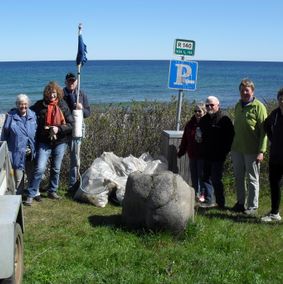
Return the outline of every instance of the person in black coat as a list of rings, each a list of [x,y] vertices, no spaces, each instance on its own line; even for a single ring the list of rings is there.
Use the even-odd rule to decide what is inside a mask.
[[[77,87],[78,81],[74,73],[67,73],[65,77],[65,86],[63,90],[64,94],[64,99],[67,103],[71,111],[78,110],[82,110],[83,118],[89,117],[91,112],[90,107],[87,96],[84,91],[80,90],[78,98],[78,92]],[[83,132],[83,137],[71,137],[70,141],[68,142],[70,150],[70,162],[69,181],[68,192],[75,190],[75,186],[78,179],[79,163],[80,158],[79,155],[82,139],[86,135]],[[83,120],[83,130],[85,129],[85,125]]]
[[[72,133],[73,117],[66,102],[63,99],[63,91],[57,83],[52,81],[44,88],[43,99],[36,102],[31,108],[36,113],[38,126],[36,134],[37,148],[35,171],[31,182],[28,189],[28,197],[24,204],[30,206],[38,190],[44,173],[46,168],[49,157],[51,158],[50,169],[50,176],[48,192],[48,197],[52,199],[60,199],[60,197],[57,193],[61,166],[67,145]]]
[[[278,107],[269,114],[264,123],[264,129],[267,135],[270,142],[269,167],[269,179],[271,194],[271,211],[265,216],[260,219],[264,222],[280,221],[281,217],[279,213],[279,210],[281,198],[281,183],[283,175],[283,117],[283,88],[278,91],[277,97],[278,103]]]
[[[234,135],[234,128],[232,122],[228,116],[222,113],[218,98],[213,96],[209,96],[206,101],[207,114],[201,118],[199,125],[202,133],[202,155],[204,160],[203,175],[203,180],[206,190],[206,201],[203,206],[206,207],[215,206],[212,195],[214,188],[215,200],[219,208],[225,208],[225,203],[224,188],[222,180],[225,159],[230,151]]]

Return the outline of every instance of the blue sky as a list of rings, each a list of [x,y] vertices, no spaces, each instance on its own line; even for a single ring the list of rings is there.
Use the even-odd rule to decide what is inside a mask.
[[[77,50],[77,27],[79,23],[83,23],[83,38],[88,48],[88,60],[113,59],[171,59],[176,58],[173,53],[173,45],[176,38],[195,40],[196,46],[194,60],[238,60],[261,61],[283,61],[283,49],[282,22],[283,0],[132,0],[6,0],[1,2],[0,19],[2,38],[0,46],[0,61],[51,60],[74,60]]]

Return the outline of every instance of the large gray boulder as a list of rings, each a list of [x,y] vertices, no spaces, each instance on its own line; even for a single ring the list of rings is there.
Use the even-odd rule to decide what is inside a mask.
[[[168,170],[160,173],[150,175],[137,172],[130,174],[127,181],[125,194],[122,206],[122,221],[127,227],[133,229],[144,228],[155,231],[164,230],[169,231],[175,234],[181,233],[185,229],[189,219],[194,220],[194,202],[195,196],[194,189],[187,184],[180,175],[174,174]]]

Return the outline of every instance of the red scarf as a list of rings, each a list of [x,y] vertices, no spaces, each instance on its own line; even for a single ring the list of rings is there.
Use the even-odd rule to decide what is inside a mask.
[[[46,115],[46,126],[58,126],[64,124],[66,124],[64,116],[59,106],[58,105],[58,99],[55,100],[49,103]]]

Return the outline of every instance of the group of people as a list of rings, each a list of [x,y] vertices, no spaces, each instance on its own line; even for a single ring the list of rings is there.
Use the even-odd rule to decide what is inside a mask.
[[[234,109],[234,122],[225,114],[221,111],[219,99],[214,96],[209,96],[204,103],[196,103],[194,110],[194,114],[185,127],[178,153],[179,158],[187,152],[189,159],[189,164],[192,184],[201,207],[217,207],[221,209],[226,208],[224,189],[222,180],[226,157],[230,151],[232,160],[236,191],[236,203],[231,209],[236,212],[241,212],[248,215],[256,215],[259,204],[259,184],[260,164],[263,160],[267,147],[267,137],[270,143],[269,176],[271,195],[271,211],[260,219],[264,222],[281,221],[279,210],[281,197],[280,184],[283,174],[283,152],[282,148],[283,138],[283,89],[279,90],[277,96],[278,106],[268,117],[266,107],[254,96],[255,86],[252,80],[244,79],[239,84],[240,99]]]
[[[30,206],[34,200],[41,202],[41,197],[39,188],[49,160],[50,160],[50,175],[47,196],[52,199],[61,199],[57,192],[59,184],[60,171],[63,158],[68,145],[70,149],[69,191],[73,190],[78,178],[78,162],[77,151],[82,139],[71,136],[74,123],[74,118],[71,112],[76,109],[82,109],[84,119],[90,115],[90,106],[86,95],[83,91],[77,92],[77,80],[76,75],[72,73],[68,73],[65,78],[65,86],[63,90],[55,81],[49,82],[45,87],[43,93],[43,98],[31,106],[29,98],[26,94],[21,94],[17,96],[16,103],[16,107],[8,112],[2,129],[1,138],[2,141],[7,141],[12,166],[14,170],[15,183],[18,194],[22,194],[26,196],[24,204]],[[26,190],[24,184],[25,174],[28,180],[28,186]]]
[[[255,86],[251,80],[243,79],[239,84],[240,100],[235,106],[234,117],[234,123],[221,109],[219,99],[214,96],[207,97],[206,102],[196,104],[192,118],[186,124],[178,153],[178,158],[188,153],[192,185],[196,193],[196,197],[203,207],[212,207],[217,206],[221,209],[226,208],[224,188],[222,179],[226,159],[229,152],[231,153],[236,189],[236,203],[231,210],[249,215],[256,215],[259,204],[259,184],[260,164],[263,160],[267,145],[267,137],[270,142],[269,175],[271,194],[271,212],[260,219],[265,222],[282,220],[279,211],[281,196],[280,186],[283,173],[283,89],[279,90],[277,96],[278,106],[268,117],[266,107],[254,96]],[[26,194],[25,204],[30,206],[34,200],[41,201],[39,187],[50,158],[50,175],[47,196],[53,199],[61,199],[57,192],[62,161],[66,150],[69,145],[70,151],[69,191],[73,190],[78,179],[78,155],[82,137],[73,137],[72,132],[74,121],[72,112],[76,109],[82,110],[84,119],[90,115],[90,106],[86,95],[83,91],[77,92],[77,79],[74,73],[68,73],[65,78],[65,85],[63,89],[53,80],[44,87],[43,98],[31,106],[28,96],[24,94],[17,95],[16,107],[8,112],[2,129],[1,140],[7,141],[17,189],[17,194]],[[24,180],[26,174],[28,181],[28,188],[24,190]]]

